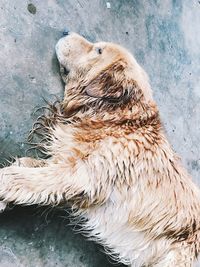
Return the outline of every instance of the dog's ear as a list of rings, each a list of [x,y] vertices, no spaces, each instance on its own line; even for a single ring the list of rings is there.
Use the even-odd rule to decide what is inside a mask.
[[[93,80],[88,83],[84,89],[85,94],[91,98],[93,99],[97,99],[101,100],[110,104],[125,104],[136,97],[138,97],[138,90],[141,92],[138,87],[135,81],[132,80],[127,77],[125,68],[122,63],[121,65],[118,61],[116,63],[110,66],[106,69],[98,74]]]

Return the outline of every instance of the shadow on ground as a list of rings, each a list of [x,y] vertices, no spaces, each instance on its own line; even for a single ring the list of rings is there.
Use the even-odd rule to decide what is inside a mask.
[[[77,233],[78,227],[69,227],[68,213],[67,211],[44,208],[30,207],[32,208],[24,208],[16,207],[12,210],[8,211],[1,215],[0,222],[0,234],[1,238],[0,243],[0,267],[16,267],[20,266],[41,267],[45,266],[52,267],[74,266],[103,267],[111,267],[111,261],[103,252],[103,248],[87,240]]]

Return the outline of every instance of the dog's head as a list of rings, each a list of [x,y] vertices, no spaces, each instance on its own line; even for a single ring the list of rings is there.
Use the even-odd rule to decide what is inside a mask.
[[[68,74],[66,81],[65,79],[66,84],[64,102],[64,107],[70,115],[79,110],[91,110],[95,112],[99,112],[105,110],[116,111],[119,107],[122,111],[125,107],[130,107],[142,99],[142,101],[147,103],[152,101],[152,94],[147,75],[134,58],[127,50],[118,45],[107,42],[103,42],[91,43],[81,36],[75,33],[71,33],[60,39],[56,45],[56,53],[61,66]]]

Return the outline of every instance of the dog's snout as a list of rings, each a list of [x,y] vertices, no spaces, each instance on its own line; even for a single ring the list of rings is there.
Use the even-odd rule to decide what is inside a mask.
[[[63,32],[63,36],[66,36],[70,34],[70,32],[66,27]]]

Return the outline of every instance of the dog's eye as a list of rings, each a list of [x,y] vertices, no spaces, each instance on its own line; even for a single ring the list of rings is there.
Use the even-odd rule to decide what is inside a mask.
[[[99,54],[102,54],[103,51],[102,48],[96,48],[96,52]]]

